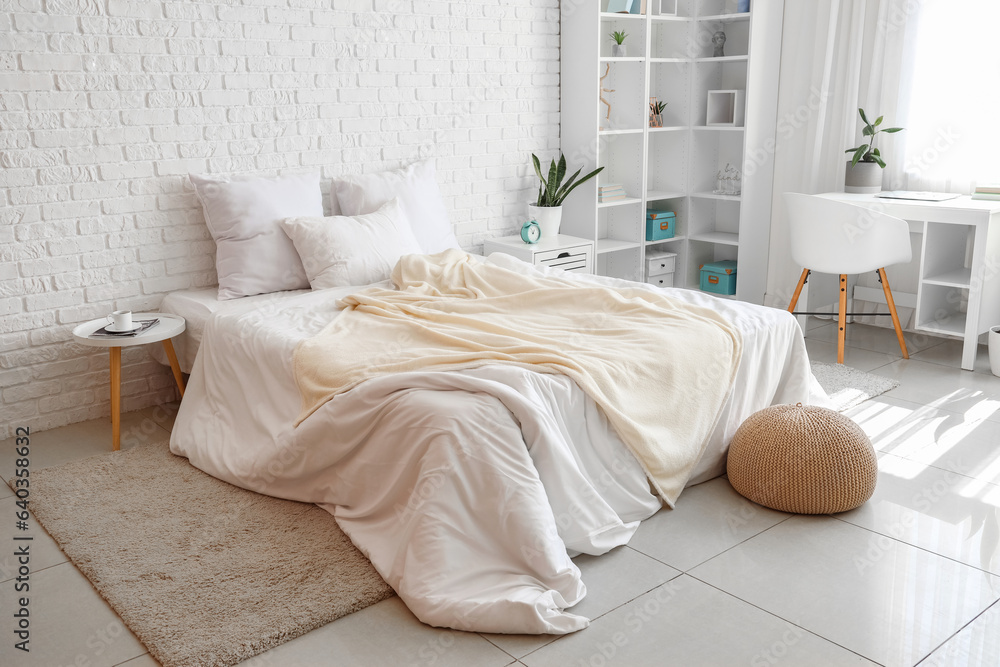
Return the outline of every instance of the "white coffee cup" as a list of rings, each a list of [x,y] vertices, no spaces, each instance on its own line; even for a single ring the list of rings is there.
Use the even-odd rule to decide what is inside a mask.
[[[128,310],[119,310],[111,313],[107,318],[110,324],[109,329],[115,331],[125,331],[133,329],[132,312]]]

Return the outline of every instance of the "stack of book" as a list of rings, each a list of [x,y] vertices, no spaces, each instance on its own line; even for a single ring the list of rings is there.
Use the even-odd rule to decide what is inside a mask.
[[[627,198],[626,192],[621,184],[609,184],[598,187],[598,199],[600,203],[616,201],[620,201]]]
[[[991,183],[987,184],[977,184],[977,185],[972,195],[972,199],[991,200],[1000,201],[1000,183]]]

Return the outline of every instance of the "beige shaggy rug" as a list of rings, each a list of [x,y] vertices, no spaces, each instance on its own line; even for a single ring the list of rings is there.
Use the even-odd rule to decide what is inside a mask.
[[[169,452],[165,441],[32,472],[31,511],[160,663],[167,667],[232,665],[392,595],[392,590],[342,532],[331,515],[317,506],[273,498],[247,491],[211,477]]]

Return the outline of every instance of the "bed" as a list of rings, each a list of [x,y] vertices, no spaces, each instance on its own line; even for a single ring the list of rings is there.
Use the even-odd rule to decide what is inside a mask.
[[[371,287],[392,288],[388,283],[327,289],[291,291],[223,302],[214,301],[209,290],[177,293],[166,297],[160,310],[185,316],[189,332],[177,351],[191,376],[171,437],[171,450],[218,478],[254,491],[319,505],[328,510],[420,620],[433,625],[475,631],[517,633],[569,633],[587,626],[588,621],[570,610],[587,592],[571,556],[581,553],[600,554],[627,542],[640,523],[663,507],[645,473],[596,403],[566,376],[495,365],[438,373],[401,373],[372,379],[332,400],[296,426],[303,404],[292,365],[297,346],[315,337],[339,316],[341,299]],[[652,286],[531,266],[507,256],[496,254],[485,261],[524,274],[567,276],[578,284],[665,292],[677,300],[716,311],[741,334],[743,347],[734,382],[715,425],[684,484],[696,484],[724,474],[727,445],[741,422],[755,411],[777,403],[821,403],[826,399],[811,373],[801,331],[788,313],[688,290],[663,290]]]

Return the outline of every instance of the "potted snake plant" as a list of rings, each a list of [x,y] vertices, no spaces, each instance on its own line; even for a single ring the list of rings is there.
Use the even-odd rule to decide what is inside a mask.
[[[562,205],[567,196],[577,187],[597,175],[604,167],[600,167],[579,179],[581,167],[563,183],[567,171],[565,155],[561,154],[558,163],[552,159],[547,177],[543,175],[538,157],[532,154],[533,167],[540,182],[536,204],[527,206],[529,217],[539,224],[542,239],[558,235],[562,216]]]
[[[880,132],[890,134],[899,132],[905,129],[900,127],[884,128],[879,127],[883,120],[883,116],[879,116],[873,123],[869,121],[864,110],[859,108],[859,114],[864,124],[863,131],[863,137],[869,137],[868,141],[859,146],[847,149],[846,153],[853,154],[851,159],[847,161],[845,176],[845,192],[873,194],[881,191],[882,171],[886,165],[880,152],[875,146],[876,137]]]

